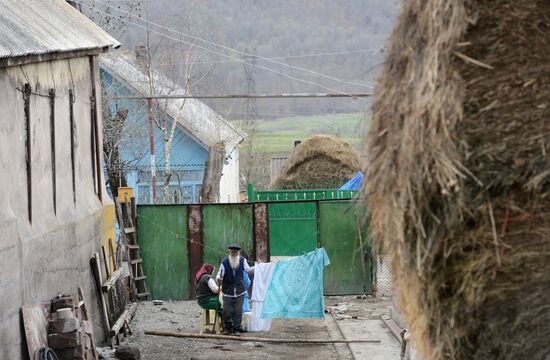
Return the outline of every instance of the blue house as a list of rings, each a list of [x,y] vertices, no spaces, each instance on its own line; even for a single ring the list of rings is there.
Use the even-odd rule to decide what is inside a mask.
[[[128,109],[128,113],[119,147],[121,160],[126,164],[130,164],[126,177],[128,185],[134,188],[136,200],[141,204],[153,203],[153,193],[151,184],[152,172],[156,173],[156,203],[200,203],[200,191],[202,186],[206,163],[210,150],[216,147],[223,147],[224,163],[220,180],[218,202],[239,202],[239,145],[243,140],[245,135],[232,124],[202,102],[196,99],[163,99],[153,100],[154,125],[154,159],[150,155],[150,140],[148,124],[148,107],[146,99],[115,99],[125,96],[171,95],[185,93],[183,89],[165,76],[155,71],[149,72],[141,57],[128,51],[122,51],[102,56],[100,64],[102,83],[113,113],[120,109]],[[177,124],[169,155],[171,172],[170,189],[171,199],[163,199],[163,192],[165,161],[165,137],[160,128],[166,123],[169,128],[174,118]]]

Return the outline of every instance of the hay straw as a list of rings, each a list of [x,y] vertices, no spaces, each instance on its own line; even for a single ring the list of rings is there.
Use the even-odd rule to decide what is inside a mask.
[[[339,187],[354,176],[361,168],[358,156],[355,150],[346,142],[339,138],[329,135],[316,135],[306,139],[296,147],[290,157],[283,166],[279,173],[270,185],[270,189],[298,189],[321,188],[330,188]]]
[[[368,160],[365,189],[370,207],[373,239],[390,253],[397,285],[400,308],[411,330],[416,348],[429,359],[545,359],[550,353],[546,338],[550,328],[550,160],[546,153],[550,140],[550,45],[550,2],[541,0],[511,1],[403,0],[402,10],[387,47],[385,63],[379,79],[373,106],[373,122],[367,138]]]

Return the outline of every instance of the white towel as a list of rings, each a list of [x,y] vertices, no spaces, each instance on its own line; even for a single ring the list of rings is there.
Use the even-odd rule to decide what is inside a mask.
[[[254,280],[251,300],[256,301],[264,301],[268,289],[275,263],[256,263],[254,269]]]
[[[271,326],[271,319],[259,319],[262,312],[264,301],[256,301],[252,300],[252,315],[250,323],[250,329],[247,331],[269,331]]]
[[[270,331],[271,320],[260,319],[263,307],[263,303],[271,280],[272,272],[275,266],[275,263],[256,263],[254,269],[254,280],[251,301],[252,299],[252,316],[249,331]]]

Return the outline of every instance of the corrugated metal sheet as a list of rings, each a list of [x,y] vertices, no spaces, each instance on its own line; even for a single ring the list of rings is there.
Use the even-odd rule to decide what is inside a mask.
[[[185,300],[189,298],[190,275],[189,270],[188,229],[188,210],[186,206],[163,206],[138,206],[137,210],[138,218],[138,233],[140,248],[140,254],[143,260],[143,270],[147,278],[147,284],[153,299],[174,300]]]
[[[365,218],[366,208],[349,201],[319,201],[319,234],[320,246],[324,247],[329,257],[331,264],[325,268],[324,277],[324,291],[326,295],[342,295],[371,293],[371,268],[368,239],[368,229],[366,224],[360,225],[365,253],[362,254],[355,215],[357,213],[360,220]],[[363,273],[362,256],[365,261],[365,273]]]
[[[209,147],[221,142],[236,145],[244,139],[245,134],[231,123],[201,101],[197,99],[172,99],[167,102],[166,113],[205,145]],[[138,60],[135,55],[126,50],[102,55],[101,64],[110,74],[133,90],[136,95],[149,96],[151,92],[149,76],[145,65]],[[155,95],[176,95],[185,93],[184,89],[165,76],[153,70],[152,77]],[[164,110],[164,102],[162,101],[162,107]]]
[[[253,253],[253,219],[252,206],[249,204],[213,204],[211,205],[202,205],[203,225],[203,262],[215,265],[217,269],[221,260],[227,256],[228,249],[226,248],[231,244],[239,244],[242,248],[242,252],[250,259]]]
[[[317,213],[316,202],[282,202],[278,203],[269,203],[268,208],[269,236],[270,256],[296,256],[305,254],[316,249],[318,236],[317,231]]]
[[[0,0],[0,58],[17,57],[50,53],[75,51],[108,47],[120,45],[116,40],[63,0]]]
[[[289,157],[287,156],[285,157],[272,157],[270,161],[270,181],[272,181],[276,178],[280,171],[280,170],[288,159]]]

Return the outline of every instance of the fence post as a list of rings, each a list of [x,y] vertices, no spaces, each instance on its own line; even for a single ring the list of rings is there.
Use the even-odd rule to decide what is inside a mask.
[[[191,299],[195,298],[195,292],[194,275],[202,265],[203,259],[203,248],[202,229],[203,225],[202,212],[202,205],[189,205],[188,210],[188,250],[189,272],[189,298]]]
[[[253,185],[252,183],[248,183],[247,187],[247,191],[248,201],[250,203],[254,202],[254,190]]]

